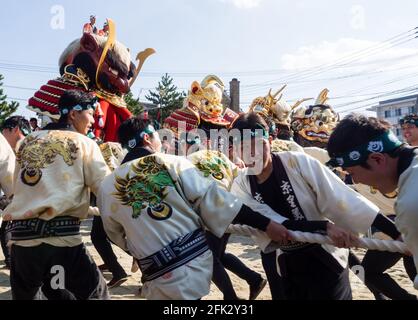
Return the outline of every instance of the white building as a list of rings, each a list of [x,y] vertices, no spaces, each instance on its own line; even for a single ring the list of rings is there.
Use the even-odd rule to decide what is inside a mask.
[[[393,125],[393,131],[397,135],[399,139],[403,140],[401,129],[399,124],[399,120],[406,115],[413,113],[417,113],[418,107],[418,94],[394,99],[379,102],[379,104],[367,110],[375,111],[377,115],[377,118],[387,121]]]

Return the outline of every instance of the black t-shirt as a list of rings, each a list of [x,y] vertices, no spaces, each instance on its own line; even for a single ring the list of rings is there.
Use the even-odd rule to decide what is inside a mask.
[[[276,180],[273,172],[264,183],[258,183],[258,188],[262,201],[270,207],[275,211],[288,219],[292,219],[292,215],[288,210],[286,203],[286,201]]]
[[[316,232],[325,233],[327,229],[327,222],[325,221],[294,220],[293,216],[290,211],[285,198],[276,180],[274,173],[272,173],[267,180],[260,184],[258,184],[258,189],[260,194],[255,196],[261,196],[262,201],[276,212],[288,219],[290,219],[282,223],[287,228],[291,230],[295,230],[309,232]]]

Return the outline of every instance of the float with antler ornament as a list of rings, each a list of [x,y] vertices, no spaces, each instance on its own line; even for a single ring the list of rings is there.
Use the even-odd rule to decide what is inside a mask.
[[[61,76],[44,85],[29,99],[28,108],[33,111],[47,116],[56,121],[60,117],[58,103],[63,92],[67,90],[77,90],[94,92],[98,96],[100,107],[96,109],[94,131],[96,137],[104,141],[117,141],[117,129],[122,122],[132,116],[128,109],[124,100],[124,95],[128,93],[148,56],[156,52],[151,47],[137,55],[138,67],[131,61],[130,52],[126,46],[116,40],[116,27],[112,19],[107,19],[109,30],[107,37],[88,33],[84,33],[81,38],[77,39],[70,43],[61,55],[59,62]]]

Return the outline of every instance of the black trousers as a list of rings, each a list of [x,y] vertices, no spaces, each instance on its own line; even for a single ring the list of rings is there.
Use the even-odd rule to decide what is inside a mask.
[[[95,299],[108,299],[109,297],[107,286],[105,280],[83,244],[73,247],[57,247],[46,244],[42,244],[35,247],[24,247],[13,245],[11,251],[11,265],[10,280],[13,300],[28,300],[41,299],[41,287],[45,284],[47,285],[43,288],[52,291],[54,287],[61,291],[56,294],[50,293],[51,296],[60,297],[63,299],[76,299],[80,300]]]
[[[371,291],[374,296],[376,300],[386,300],[386,296],[381,293],[373,284],[373,281],[367,281],[369,282],[365,282],[365,284],[370,291]],[[350,269],[351,269],[356,266],[362,266],[362,264],[359,258],[350,250],[349,252],[348,263]]]
[[[0,231],[0,241],[3,254],[5,258],[6,264],[10,263],[10,254],[9,250],[10,250],[7,246],[7,235],[5,230],[8,223],[8,221],[4,221],[4,219],[1,224]]]
[[[349,268],[344,268],[327,252],[320,245],[315,245],[310,247],[298,250],[291,253],[285,253],[279,256],[279,262],[286,299],[291,300],[352,300],[352,294],[349,279]]]
[[[229,276],[225,269],[226,268],[244,280],[250,285],[255,285],[262,280],[261,275],[247,267],[242,261],[235,256],[229,253],[225,253],[226,248],[230,235],[231,234],[224,234],[220,239],[210,232],[206,232],[206,236],[209,247],[213,254],[214,262],[212,280],[223,294],[225,300],[234,300],[238,299]]]
[[[276,253],[275,251],[268,254],[261,252],[261,258],[263,267],[266,274],[270,289],[272,300],[285,300],[286,298],[284,293],[283,282],[277,270],[277,264]]]
[[[91,239],[93,244],[103,261],[107,266],[112,274],[114,278],[123,277],[127,275],[123,268],[119,263],[115,254],[113,251],[111,244],[107,237],[106,233],[104,229],[102,219],[98,216],[94,216],[93,221],[91,232]]]
[[[377,289],[387,297],[393,300],[415,300],[418,298],[414,295],[409,293],[404,289],[389,275],[383,272],[395,265],[400,259],[403,259],[403,263],[406,271],[410,279],[413,281],[417,273],[414,263],[413,258],[408,256],[405,256],[399,253],[385,252],[372,250],[368,250],[361,264],[363,266],[365,273],[365,281],[367,286],[371,286]]]

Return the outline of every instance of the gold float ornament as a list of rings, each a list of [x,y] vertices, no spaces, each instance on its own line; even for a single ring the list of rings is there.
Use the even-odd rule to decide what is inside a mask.
[[[273,116],[273,120],[276,124],[280,124],[288,126],[290,126],[290,121],[291,113],[300,105],[304,102],[307,101],[314,99],[312,98],[302,98],[304,99],[297,100],[293,105],[289,105],[286,101],[282,100],[277,101],[273,106],[272,109]]]
[[[294,110],[301,104],[306,101],[313,99],[314,98],[304,98],[296,101],[293,105],[289,105],[286,101],[283,100],[283,96],[282,92],[288,85],[284,85],[274,94],[272,94],[272,89],[270,89],[267,95],[263,97],[258,97],[253,100],[249,108],[250,112],[255,112],[260,114],[267,120],[273,121],[275,124],[290,125],[290,116],[293,110]]]
[[[220,127],[227,128],[238,115],[228,108],[224,111],[223,100],[224,84],[216,75],[207,75],[200,84],[198,81],[193,81],[186,97],[184,100],[182,108],[173,112],[170,116],[165,119],[164,124],[164,128],[168,128],[174,132],[176,137],[179,138],[181,133],[195,130],[201,124],[205,125],[208,123]]]
[[[291,109],[292,111],[296,109],[300,105],[304,102],[315,99],[313,98],[302,98],[304,99],[297,100],[291,107]]]
[[[109,28],[107,40],[105,45],[97,67],[96,74],[96,80],[97,90],[95,90],[96,95],[100,98],[105,100],[114,105],[118,107],[126,108],[127,105],[122,96],[117,94],[110,93],[103,89],[99,81],[99,74],[103,64],[106,58],[108,51],[113,49],[116,44],[116,26],[112,19],[107,19]],[[153,49],[147,49],[139,54],[138,54],[137,58],[146,56],[140,63],[138,67],[135,72],[135,80],[147,56],[155,52]],[[132,79],[129,85],[133,84]]]
[[[113,105],[117,107],[126,108],[127,106],[126,102],[125,102],[124,98],[116,94],[113,94],[103,90],[104,89],[98,89],[94,91],[97,97],[98,97],[107,101]]]
[[[325,105],[329,99],[328,97],[329,89],[326,88],[322,90],[318,96],[315,102],[315,105]]]
[[[75,66],[71,64],[72,65],[67,65],[64,69],[64,74],[62,77],[65,82],[68,82],[80,87],[82,86],[86,91],[90,90],[88,89],[89,87],[90,79],[86,73],[82,70],[79,68],[76,69],[76,75],[71,72],[67,69]]]
[[[209,75],[202,80],[200,87],[202,98],[200,112],[202,116],[206,116],[210,118],[214,117],[215,118],[221,116],[224,110],[222,103],[222,96],[224,89],[224,85],[222,81],[217,76],[213,75]]]
[[[231,122],[223,118],[224,108],[222,102],[224,87],[223,82],[216,75],[209,75],[203,79],[201,83],[194,81],[191,86],[189,93],[185,100],[185,108],[194,115],[197,120],[197,124],[199,125],[201,120],[217,125],[224,126],[228,126]]]
[[[284,85],[283,87],[278,90],[275,94],[272,94],[272,89],[270,89],[267,95],[263,97],[258,97],[253,100],[249,108],[250,113],[251,112],[255,112],[260,114],[266,118],[272,118],[274,117],[273,108],[276,103],[281,100],[281,99],[283,95],[281,94],[287,86],[288,85]],[[277,100],[276,97],[280,94],[279,98]]]
[[[138,76],[146,59],[153,54],[157,53],[156,52],[153,48],[148,48],[143,51],[138,53],[136,57],[136,61],[138,61],[138,65],[135,71],[135,73],[129,83],[129,87],[132,87]]]
[[[99,82],[99,73],[107,55],[108,51],[114,48],[116,41],[116,28],[115,24],[112,19],[107,18],[107,21],[109,29],[108,33],[108,37],[104,48],[97,67],[96,74],[96,83],[99,90],[103,90]]]
[[[295,110],[292,116],[291,126],[293,131],[299,135],[297,142],[303,146],[314,146],[314,143],[324,144],[327,143],[332,132],[336,126],[339,120],[338,114],[333,110],[331,106],[327,104],[329,98],[328,96],[329,90],[326,88],[321,91],[316,100],[314,105],[309,106],[307,109],[301,108]]]

